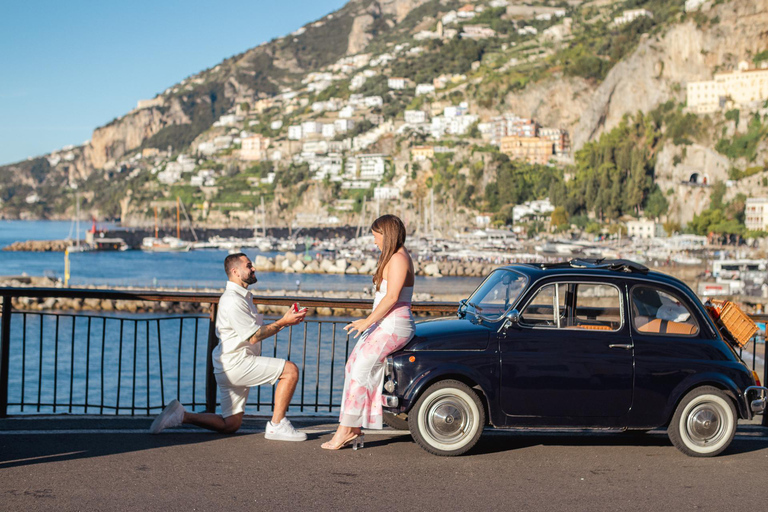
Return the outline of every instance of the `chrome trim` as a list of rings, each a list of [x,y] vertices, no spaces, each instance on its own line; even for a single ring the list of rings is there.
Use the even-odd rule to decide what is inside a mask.
[[[631,350],[634,346],[631,344],[609,344],[608,347],[611,348],[618,348],[627,350]]]
[[[389,408],[393,408],[398,407],[399,403],[399,400],[397,396],[383,395],[382,396],[382,405],[385,407]]]
[[[750,386],[745,389],[744,394],[745,400],[747,403],[748,409],[754,414],[764,414],[768,403],[768,388],[763,386]],[[753,391],[760,393],[762,396],[750,402],[748,395]]]
[[[387,356],[386,360],[385,361],[385,376],[389,376],[393,375],[394,362],[391,356]]]

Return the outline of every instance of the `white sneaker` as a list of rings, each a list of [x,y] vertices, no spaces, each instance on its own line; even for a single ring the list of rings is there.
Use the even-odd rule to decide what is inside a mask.
[[[149,430],[151,434],[157,434],[167,428],[172,428],[182,424],[185,411],[184,407],[178,400],[174,399],[165,408],[154,420]]]
[[[295,430],[291,423],[287,418],[283,418],[279,424],[275,425],[270,421],[268,421],[265,431],[265,439],[283,441],[303,441],[307,439],[306,433]]]

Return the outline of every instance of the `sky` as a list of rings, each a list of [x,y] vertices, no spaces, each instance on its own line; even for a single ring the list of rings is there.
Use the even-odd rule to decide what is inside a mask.
[[[140,99],[150,99],[170,86],[225,59],[277,37],[283,36],[342,7],[348,0],[231,0],[224,2],[193,0],[108,0],[26,0],[22,2],[5,2],[0,20],[0,166],[48,153],[70,144],[79,145],[89,140],[94,129],[130,111]]]

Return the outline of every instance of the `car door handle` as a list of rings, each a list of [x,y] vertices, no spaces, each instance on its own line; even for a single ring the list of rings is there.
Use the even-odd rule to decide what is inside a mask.
[[[629,350],[633,348],[633,345],[631,344],[609,344],[609,348],[618,348],[622,349]]]

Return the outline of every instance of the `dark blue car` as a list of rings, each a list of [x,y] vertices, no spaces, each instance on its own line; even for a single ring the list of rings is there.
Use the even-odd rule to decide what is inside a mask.
[[[494,270],[468,299],[461,302],[457,317],[418,322],[415,336],[404,349],[388,357],[384,392],[385,422],[408,429],[418,444],[433,455],[460,455],[473,447],[487,424],[497,428],[564,427],[601,428],[642,431],[666,426],[672,443],[689,456],[715,456],[724,450],[733,438],[739,418],[749,419],[765,411],[767,391],[722,335],[695,294],[682,281],[626,260],[574,260],[565,263],[512,265]]]

